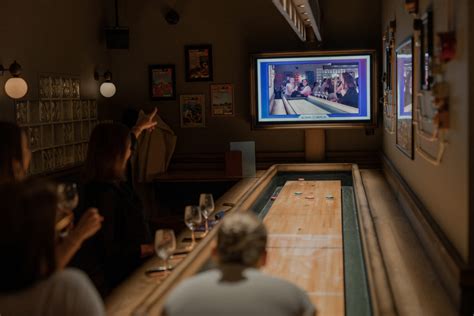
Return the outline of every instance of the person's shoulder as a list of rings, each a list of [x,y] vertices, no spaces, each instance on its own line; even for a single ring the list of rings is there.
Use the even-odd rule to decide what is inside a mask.
[[[173,290],[169,298],[175,297],[179,297],[184,293],[192,292],[196,289],[200,289],[205,284],[209,285],[216,282],[218,280],[220,273],[217,269],[213,269],[206,271],[202,272],[188,278],[179,283]]]
[[[305,293],[300,287],[293,283],[287,280],[278,277],[272,276],[260,271],[255,269],[252,269],[247,272],[250,277],[257,281],[268,284],[269,287],[273,287],[297,293]]]
[[[67,268],[57,272],[51,276],[51,282],[57,283],[61,283],[62,286],[78,288],[84,288],[92,287],[92,284],[87,275],[82,271],[78,269],[74,268]]]

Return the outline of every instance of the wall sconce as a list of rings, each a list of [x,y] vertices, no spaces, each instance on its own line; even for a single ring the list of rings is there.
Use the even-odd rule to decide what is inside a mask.
[[[112,80],[112,73],[109,71],[105,71],[103,76],[105,80],[100,86],[99,90],[101,95],[107,98],[114,96],[116,92],[116,88],[114,84],[111,80]],[[94,72],[94,77],[96,81],[99,81],[100,77],[101,77],[97,71]]]
[[[8,69],[6,69],[0,64],[0,75],[3,75],[6,70],[8,70],[13,77],[7,80],[5,84],[5,91],[8,96],[13,99],[19,99],[25,96],[28,90],[28,85],[24,79],[20,78],[21,71],[21,67],[15,60]]]

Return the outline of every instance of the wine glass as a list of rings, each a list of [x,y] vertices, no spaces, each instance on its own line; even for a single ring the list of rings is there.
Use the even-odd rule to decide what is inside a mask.
[[[78,206],[79,200],[77,185],[76,183],[61,183],[57,185],[58,205],[58,214],[57,227],[60,232],[60,236],[63,237],[67,236],[73,224],[73,210]]]
[[[73,210],[77,207],[79,200],[77,185],[76,183],[62,183],[58,185],[57,190],[59,201],[59,208],[72,211]]]
[[[161,229],[156,231],[155,236],[155,241],[154,245],[155,247],[155,251],[158,257],[164,261],[164,266],[163,270],[169,270],[170,268],[168,264],[168,260],[171,255],[176,249],[176,240],[175,235],[173,230],[169,229]]]
[[[202,217],[200,207],[198,206],[186,206],[185,209],[184,219],[185,223],[190,230],[191,230],[192,238],[192,242],[190,246],[187,248],[190,250],[194,248],[196,242],[195,239],[195,235],[194,231],[202,221]]]
[[[214,202],[213,195],[211,194],[204,193],[200,194],[199,204],[201,211],[203,218],[204,216],[205,224],[205,234],[206,236],[209,230],[208,225],[208,219],[214,210],[215,206],[214,207]]]

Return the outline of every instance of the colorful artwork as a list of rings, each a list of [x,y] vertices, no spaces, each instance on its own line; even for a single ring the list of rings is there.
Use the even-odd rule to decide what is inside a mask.
[[[397,131],[396,140],[398,148],[404,153],[412,159],[413,159],[413,125],[412,121],[413,115],[413,97],[414,93],[413,88],[413,48],[412,39],[410,38],[399,46],[396,51],[397,87]]]
[[[176,91],[175,74],[175,65],[149,65],[150,89],[151,99],[156,100],[173,100],[176,98],[175,89]]]
[[[185,46],[186,66],[186,81],[213,81],[212,58],[212,45],[200,45],[198,46]]]
[[[211,116],[234,116],[233,86],[232,84],[212,84],[210,90],[211,88]]]
[[[205,95],[180,95],[180,107],[181,123],[181,127],[184,128],[205,127]]]

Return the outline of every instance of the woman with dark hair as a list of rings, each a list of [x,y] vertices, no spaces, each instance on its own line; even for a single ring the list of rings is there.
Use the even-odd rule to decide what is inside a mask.
[[[343,74],[342,72],[343,86],[343,90],[341,91],[342,97],[337,100],[337,102],[346,105],[353,107],[358,107],[359,101],[359,94],[357,91],[355,81],[353,77],[349,73],[345,72]]]
[[[87,277],[80,271],[73,269],[57,270],[55,251],[55,243],[57,236],[55,229],[58,200],[55,186],[44,182],[27,180],[23,182],[4,184],[0,186],[0,199],[2,203],[2,208],[0,214],[0,251],[3,255],[0,261],[0,312],[4,315],[105,315],[103,304],[98,294]]]
[[[87,272],[102,295],[105,296],[117,285],[142,263],[142,258],[153,254],[154,250],[144,216],[141,202],[131,186],[127,184],[125,175],[128,161],[132,154],[132,137],[138,137],[142,131],[151,128],[156,124],[153,120],[156,110],[152,114],[147,116],[130,130],[125,125],[113,123],[100,124],[95,127],[91,135],[84,171],[84,194],[83,199],[86,207],[97,207],[104,218],[103,226],[96,236],[87,241],[75,259],[76,265]]]
[[[9,122],[0,122],[0,183],[9,183],[19,181],[26,177],[26,172],[29,166],[31,159],[31,152],[29,148],[27,136],[17,125]]]
[[[0,122],[0,184],[6,184],[18,182],[26,178],[28,168],[31,161],[31,153],[26,134],[20,127],[13,123],[7,122]],[[57,259],[57,263],[60,268],[65,267],[86,239],[93,235],[100,228],[102,219],[96,209],[88,209],[81,218],[76,227],[70,230],[67,236],[57,241],[56,249]]]

